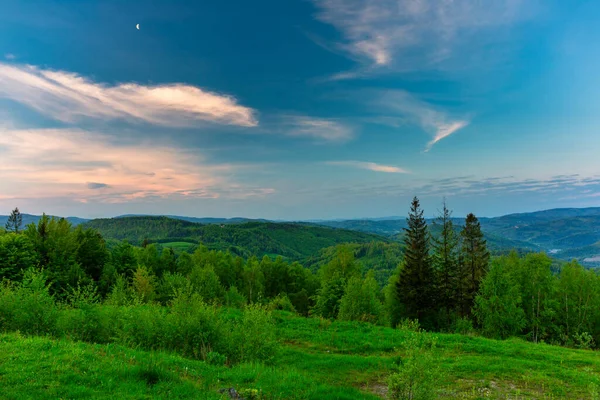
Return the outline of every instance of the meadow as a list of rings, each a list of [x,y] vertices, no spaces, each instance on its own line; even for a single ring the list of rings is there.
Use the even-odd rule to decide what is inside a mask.
[[[405,353],[404,345],[409,331],[382,327],[360,322],[333,322],[316,318],[302,318],[284,311],[273,311],[273,317],[278,345],[274,358],[268,362],[246,362],[227,365],[185,358],[173,352],[151,351],[112,343],[94,344],[46,336],[28,336],[18,333],[0,334],[0,388],[5,399],[113,398],[116,392],[122,399],[156,398],[207,399],[227,399],[219,390],[233,387],[248,398],[265,399],[386,399],[388,376],[398,369],[398,364]],[[437,337],[435,360],[440,368],[435,388],[437,398],[489,399],[596,399],[600,383],[600,362],[597,352],[530,343],[519,339],[497,341],[476,336],[426,333]],[[239,314],[240,310],[228,310],[233,314]]]

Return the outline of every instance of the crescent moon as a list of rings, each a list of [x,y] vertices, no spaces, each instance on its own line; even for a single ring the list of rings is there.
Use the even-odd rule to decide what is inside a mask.
[[[139,30],[140,28],[140,24],[136,24],[136,29]]]

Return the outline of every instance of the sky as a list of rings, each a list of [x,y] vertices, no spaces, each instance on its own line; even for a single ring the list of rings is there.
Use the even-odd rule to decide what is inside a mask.
[[[0,19],[0,215],[16,207],[26,213],[95,218],[134,213],[218,217],[241,217],[291,220],[405,216],[413,196],[418,196],[428,217],[439,211],[444,197],[456,217],[471,212],[483,217],[562,207],[600,206],[600,24],[600,2],[572,0],[246,0],[199,1],[51,0],[36,1],[2,0]]]

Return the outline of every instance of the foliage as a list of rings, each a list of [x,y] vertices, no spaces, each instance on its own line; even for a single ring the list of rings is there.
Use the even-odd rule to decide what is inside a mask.
[[[361,321],[375,323],[379,322],[382,315],[382,305],[377,296],[379,289],[376,281],[375,281],[373,272],[371,270],[364,279],[356,276],[349,279],[343,295],[340,302],[340,306],[338,315],[338,319],[349,321]]]
[[[521,296],[519,284],[514,278],[506,264],[501,260],[496,260],[492,265],[490,271],[483,281],[481,288],[481,292],[475,300],[475,306],[474,313],[485,335],[502,339],[518,334],[526,325],[525,314],[521,305]]]
[[[377,235],[353,231],[301,224],[260,222],[250,222],[239,224],[218,225],[214,224],[201,224],[165,217],[127,217],[108,219],[96,219],[83,224],[86,228],[97,229],[104,237],[128,241],[139,245],[147,238],[155,242],[164,243],[187,241],[191,243],[201,243],[211,249],[226,251],[245,257],[253,255],[260,256],[274,254],[297,260],[316,254],[319,250],[342,243],[366,243],[374,241],[388,242],[386,238]]]
[[[403,344],[403,354],[400,358],[397,372],[390,375],[388,379],[388,398],[395,400],[429,400],[438,398],[437,389],[441,376],[440,368],[435,355],[437,338],[428,336],[419,331],[408,331],[406,338]]]

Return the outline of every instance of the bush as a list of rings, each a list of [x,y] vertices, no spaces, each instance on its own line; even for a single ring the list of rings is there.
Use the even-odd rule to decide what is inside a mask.
[[[58,312],[58,308],[50,292],[46,277],[42,271],[30,269],[24,273],[23,280],[19,286],[5,281],[0,286],[0,328],[6,331],[19,331],[26,334],[35,335],[46,335],[54,331]]]
[[[245,296],[239,292],[235,286],[231,286],[225,294],[225,303],[228,307],[241,308],[247,304],[247,300]]]
[[[592,335],[587,332],[580,332],[582,333],[577,333],[573,335],[573,339],[574,345],[576,348],[583,349],[590,349],[594,347],[594,340],[592,336]]]
[[[422,400],[437,399],[436,382],[439,381],[441,373],[434,357],[434,352],[436,345],[436,337],[432,338],[421,332],[417,332],[410,330],[404,345],[404,356],[400,358],[399,362],[398,371],[392,374],[388,379],[388,398],[395,400],[405,399],[418,400]]]
[[[453,332],[458,334],[465,335],[470,335],[474,333],[475,331],[473,324],[471,320],[463,317],[464,318],[457,318],[454,322],[452,329]]]
[[[236,362],[259,361],[268,362],[272,361],[275,356],[278,349],[278,343],[275,337],[275,326],[271,314],[262,306],[255,304],[247,306],[243,311],[242,319],[235,326],[230,336],[230,360]]]
[[[268,311],[279,310],[286,311],[296,313],[295,307],[290,300],[287,295],[279,295],[271,300],[267,306]]]

